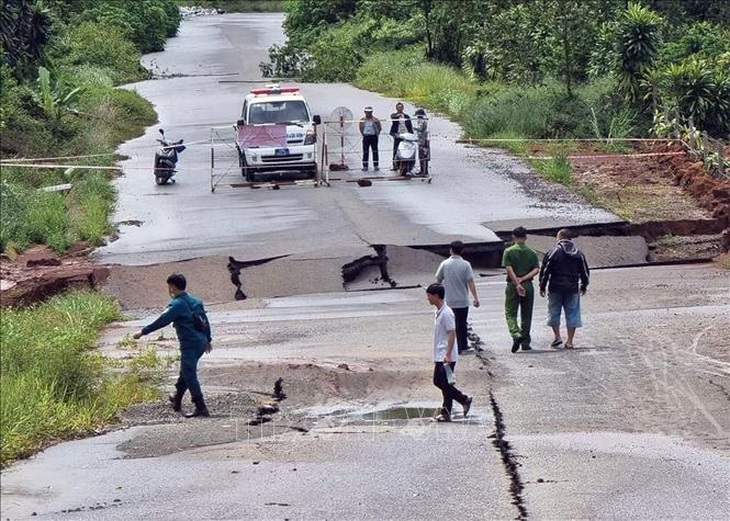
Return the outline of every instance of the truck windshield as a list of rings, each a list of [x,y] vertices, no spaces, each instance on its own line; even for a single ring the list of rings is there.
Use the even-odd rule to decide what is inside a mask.
[[[251,104],[248,124],[265,124],[278,123],[305,122],[309,122],[309,115],[304,101],[298,100],[291,100],[287,101],[277,101],[257,103]]]

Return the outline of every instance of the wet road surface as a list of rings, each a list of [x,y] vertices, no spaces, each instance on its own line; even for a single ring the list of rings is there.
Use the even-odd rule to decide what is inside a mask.
[[[536,300],[533,353],[511,354],[503,314],[503,275],[498,271],[479,270],[480,309],[469,312],[474,331],[484,341],[484,353],[462,357],[457,373],[460,387],[476,399],[470,418],[442,426],[424,419],[363,422],[361,413],[390,407],[433,408],[439,395],[430,382],[431,311],[420,288],[384,292],[307,294],[210,305],[217,348],[201,362],[202,385],[211,397],[270,389],[276,376],[283,375],[288,396],[275,419],[253,434],[247,418],[215,412],[212,419],[141,427],[59,445],[2,472],[2,519],[368,519],[437,517],[451,519],[635,518],[722,519],[730,508],[727,485],[730,474],[730,353],[726,331],[730,285],[726,273],[707,266],[596,270],[583,305],[585,327],[579,330],[575,352],[550,350],[544,299]],[[454,233],[473,241],[492,241],[491,231],[480,223],[527,218],[550,225],[564,216],[597,223],[614,217],[573,203],[544,204],[525,193],[498,168],[486,169],[475,161],[517,169],[519,162],[439,141],[433,184],[380,183],[363,190],[346,183],[330,187],[209,193],[205,149],[193,146],[182,155],[178,185],[157,188],[147,167],[154,153],[153,130],[122,148],[131,156],[120,185],[118,220],[141,219],[144,226],[124,228],[121,238],[100,252],[102,261],[143,264],[219,253],[255,258],[295,252],[317,255],[318,247],[368,250],[367,243],[406,244],[448,242]],[[236,16],[192,20],[168,48],[180,58],[154,57],[159,68],[204,75],[252,70],[281,19],[276,15]],[[197,76],[149,81],[135,87],[154,100],[168,134],[192,142],[206,138],[207,126],[228,124],[248,84],[219,84],[215,78]],[[357,105],[371,103],[378,113],[387,113],[393,102],[343,85],[307,85],[303,87],[316,110],[323,112],[357,94]],[[106,333],[101,349],[110,356],[129,355],[120,341],[147,319],[117,324]],[[426,267],[405,277],[411,283],[430,283],[434,271]],[[455,138],[457,127],[437,118],[433,130]],[[175,353],[174,339],[158,346],[162,355]],[[207,39],[216,49],[186,41],[186,36]],[[360,413],[360,420],[343,421],[341,411]],[[237,52],[236,45],[252,45],[250,53]]]
[[[532,352],[512,354],[501,311],[504,283],[497,277],[482,277],[477,284],[483,306],[470,312],[473,328],[485,344],[481,356],[462,355],[457,372],[459,386],[476,400],[469,419],[442,426],[418,417],[405,421],[362,421],[363,413],[395,407],[434,408],[439,393],[431,386],[429,356],[432,317],[421,288],[390,292],[305,295],[211,306],[211,319],[216,328],[216,349],[202,361],[201,379],[208,396],[270,389],[275,378],[282,375],[287,396],[272,421],[252,431],[246,417],[214,411],[212,419],[142,427],[56,446],[3,472],[2,518],[49,519],[205,519],[277,518],[418,519],[438,509],[443,519],[515,519],[603,519],[721,519],[730,507],[727,484],[730,462],[727,339],[723,329],[728,317],[726,300],[730,287],[725,273],[706,265],[670,268],[597,270],[584,304],[584,327],[578,332],[575,352],[549,349],[550,330],[541,323],[546,313],[544,298],[536,302]],[[104,353],[124,357],[129,351],[119,341],[146,321],[137,320],[112,327],[102,342]],[[159,348],[162,355],[176,352],[171,329]],[[360,419],[346,420],[343,411],[358,413]],[[494,446],[498,432],[506,446]]]
[[[210,192],[211,126],[219,137],[232,136],[232,127],[240,113],[243,97],[252,88],[262,86],[258,63],[266,58],[268,45],[282,42],[280,14],[204,16],[185,22],[178,37],[169,41],[166,52],[145,56],[145,63],[160,74],[181,76],[143,82],[130,86],[155,104],[161,125],[150,127],[144,136],[121,145],[119,151],[131,158],[123,163],[124,176],[118,180],[119,198],[115,222],[141,221],[141,226],[121,225],[120,238],[96,252],[100,262],[139,265],[224,254],[245,260],[318,250],[321,246],[357,248],[371,244],[446,244],[458,236],[469,242],[493,242],[499,239],[482,223],[521,220],[534,227],[619,221],[618,217],[569,197],[573,202],[546,202],[522,189],[508,174],[527,170],[523,163],[501,152],[480,150],[453,143],[461,135],[458,126],[436,115],[430,120],[433,182],[377,182],[364,189],[353,183],[334,180],[330,188],[286,187],[281,190],[238,188]],[[344,84],[299,84],[313,111],[327,121],[334,108],[346,105],[358,119],[364,105],[373,105],[376,116],[386,119],[396,101]],[[177,184],[156,187],[151,168],[160,126],[164,127],[170,139],[184,138],[188,146],[178,162]],[[226,183],[242,181],[231,141],[216,141],[216,173],[231,169]],[[336,177],[358,176],[360,142],[353,125],[345,147],[352,170]],[[380,139],[381,156],[389,158],[391,141],[385,134]]]

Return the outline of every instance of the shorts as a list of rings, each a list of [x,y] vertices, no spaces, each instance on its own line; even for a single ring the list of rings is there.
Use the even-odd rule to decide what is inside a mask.
[[[580,307],[580,295],[578,292],[572,293],[555,293],[553,292],[548,294],[548,320],[547,325],[552,327],[560,325],[561,313],[562,309],[565,309],[565,319],[567,327],[575,328],[582,327]]]

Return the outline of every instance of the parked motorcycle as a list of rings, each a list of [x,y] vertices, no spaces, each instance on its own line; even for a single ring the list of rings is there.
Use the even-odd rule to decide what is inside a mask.
[[[413,133],[403,133],[398,135],[400,141],[396,150],[395,161],[398,172],[401,176],[413,175],[412,171],[415,166],[418,150],[418,136]]]
[[[164,129],[159,129],[162,139],[156,139],[162,146],[156,151],[154,162],[154,170],[155,180],[158,185],[163,185],[170,181],[175,182],[172,178],[176,172],[175,168],[178,160],[178,155],[187,148],[183,144],[183,139],[176,141],[168,141],[165,136]]]

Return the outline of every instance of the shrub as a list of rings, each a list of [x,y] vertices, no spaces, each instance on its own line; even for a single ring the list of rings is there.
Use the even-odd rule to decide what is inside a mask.
[[[426,63],[423,50],[418,47],[414,46],[397,51],[377,52],[370,54],[358,69],[354,84],[359,87],[369,90],[381,92],[388,96],[401,97],[405,96],[411,74],[418,68]]]
[[[465,116],[464,123],[464,129],[468,136],[478,138],[504,136],[521,137],[533,137],[537,138],[548,137],[547,127],[552,107],[551,93],[545,88],[514,88],[491,97],[481,99],[476,102],[470,113]]]
[[[93,22],[88,21],[70,28],[59,46],[57,61],[59,65],[71,66],[77,68],[81,66],[92,67],[103,70],[110,75],[113,84],[130,82],[142,77],[143,73],[139,63],[140,54],[135,47],[134,43],[126,38],[123,31],[117,26],[107,21]],[[75,85],[86,85],[82,78],[75,76],[76,80]]]
[[[113,3],[105,3],[84,12],[84,21],[100,22],[117,27],[125,37],[132,41],[141,53],[146,53],[163,50],[166,37],[176,34],[180,19],[179,11],[172,0],[119,0]]]
[[[667,42],[660,48],[658,62],[663,65],[680,62],[690,57],[706,59],[712,59],[726,52],[730,52],[730,28],[709,22],[708,21],[685,24],[678,28],[679,36],[677,40]]]
[[[469,136],[477,138],[498,137],[549,138],[594,137],[597,128],[603,136],[623,137],[617,134],[627,134],[631,131],[632,114],[623,109],[612,88],[612,82],[606,81],[575,89],[573,97],[568,97],[557,83],[550,83],[546,86],[502,90],[491,96],[480,98],[463,117],[464,130]]]

